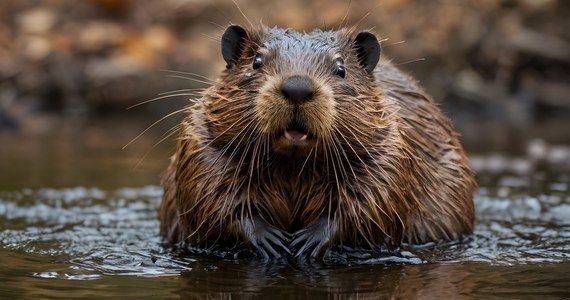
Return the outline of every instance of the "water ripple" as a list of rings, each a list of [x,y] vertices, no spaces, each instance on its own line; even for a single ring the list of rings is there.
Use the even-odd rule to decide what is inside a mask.
[[[33,272],[34,277],[85,280],[95,279],[102,275],[131,275],[152,277],[178,274],[192,270],[197,262],[196,257],[179,255],[162,246],[158,231],[159,225],[157,215],[162,189],[157,186],[148,186],[140,188],[125,188],[109,191],[92,188],[42,189],[0,193],[0,225],[3,229],[0,235],[0,247],[11,250],[52,257],[71,263],[71,267],[65,270],[45,270]],[[422,259],[410,257],[406,262],[423,261],[446,263],[461,262],[482,262],[494,265],[509,265],[535,263],[558,263],[570,259],[570,202],[568,194],[568,178],[561,175],[545,185],[551,189],[546,192],[535,193],[527,189],[545,178],[510,174],[498,178],[495,185],[483,185],[475,199],[477,218],[475,233],[468,242],[431,249],[418,250],[413,253]],[[363,263],[383,263],[381,261]]]

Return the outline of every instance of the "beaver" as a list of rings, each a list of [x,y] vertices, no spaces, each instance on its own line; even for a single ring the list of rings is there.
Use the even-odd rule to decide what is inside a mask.
[[[374,33],[350,28],[336,30],[304,32],[274,27],[247,28],[231,24],[222,35],[221,52],[227,66],[217,81],[203,92],[202,96],[186,109],[186,116],[182,122],[175,153],[162,179],[164,193],[160,209],[161,234],[170,242],[181,242],[197,249],[238,249],[237,244],[264,258],[288,256],[317,258],[337,246],[373,250],[382,247],[392,249],[400,246],[457,240],[472,232],[474,224],[473,194],[476,184],[456,131],[431,98],[413,79],[388,62],[380,61],[381,47]]]

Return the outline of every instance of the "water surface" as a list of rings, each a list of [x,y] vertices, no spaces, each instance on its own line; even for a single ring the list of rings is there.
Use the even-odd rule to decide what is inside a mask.
[[[472,165],[478,171],[479,191],[476,197],[477,223],[474,236],[465,243],[411,251],[408,263],[385,263],[373,260],[338,266],[309,264],[299,265],[283,262],[235,261],[182,254],[162,246],[158,231],[157,210],[162,192],[157,175],[167,163],[167,151],[152,155],[140,171],[133,171],[132,166],[138,159],[125,159],[129,152],[108,154],[105,148],[85,146],[78,152],[66,150],[66,162],[93,160],[65,178],[53,179],[48,171],[62,162],[43,159],[45,174],[28,185],[23,172],[15,172],[16,181],[5,171],[9,160],[11,168],[36,168],[18,160],[24,150],[14,153],[6,151],[9,159],[1,161],[0,220],[0,298],[184,298],[255,298],[270,295],[272,299],[337,298],[401,298],[448,299],[460,298],[503,299],[562,299],[570,297],[570,163],[564,155],[552,155],[553,149],[564,152],[564,148],[540,144],[530,144],[528,154],[516,156],[494,154],[472,155]],[[57,145],[42,143],[44,153],[61,153]],[[43,181],[48,183],[45,188],[37,185]],[[137,152],[135,157],[144,155],[145,151]],[[73,182],[73,186],[65,187],[65,182]]]

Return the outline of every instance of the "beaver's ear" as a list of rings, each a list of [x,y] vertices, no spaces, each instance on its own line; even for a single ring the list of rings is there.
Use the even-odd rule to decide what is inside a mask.
[[[375,35],[367,31],[359,32],[354,41],[354,46],[356,50],[357,54],[358,60],[362,67],[370,74],[372,73],[377,64],[379,60],[381,51],[381,47]]]
[[[228,69],[232,67],[237,62],[240,55],[243,49],[244,44],[248,35],[245,29],[238,25],[232,25],[227,28],[222,36],[221,43],[221,49],[222,55],[227,64]]]

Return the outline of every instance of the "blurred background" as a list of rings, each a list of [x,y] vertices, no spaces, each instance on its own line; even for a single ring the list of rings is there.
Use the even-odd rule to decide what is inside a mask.
[[[417,78],[442,107],[461,133],[465,147],[471,153],[507,153],[511,155],[558,155],[561,160],[570,159],[570,32],[570,2],[559,0],[466,0],[462,1],[360,0],[279,1],[237,0],[240,10],[231,0],[152,0],[24,1],[0,0],[0,177],[0,188],[9,189],[26,187],[92,185],[103,187],[132,186],[159,183],[159,172],[166,167],[175,139],[164,135],[183,118],[180,114],[171,115],[151,128],[126,148],[121,149],[153,123],[188,104],[189,95],[169,97],[127,110],[131,106],[172,91],[207,87],[201,78],[162,70],[189,72],[212,78],[225,67],[219,49],[219,39],[226,25],[253,23],[307,30],[315,28],[337,28],[345,16],[348,24],[372,30],[383,40],[383,56]]]

